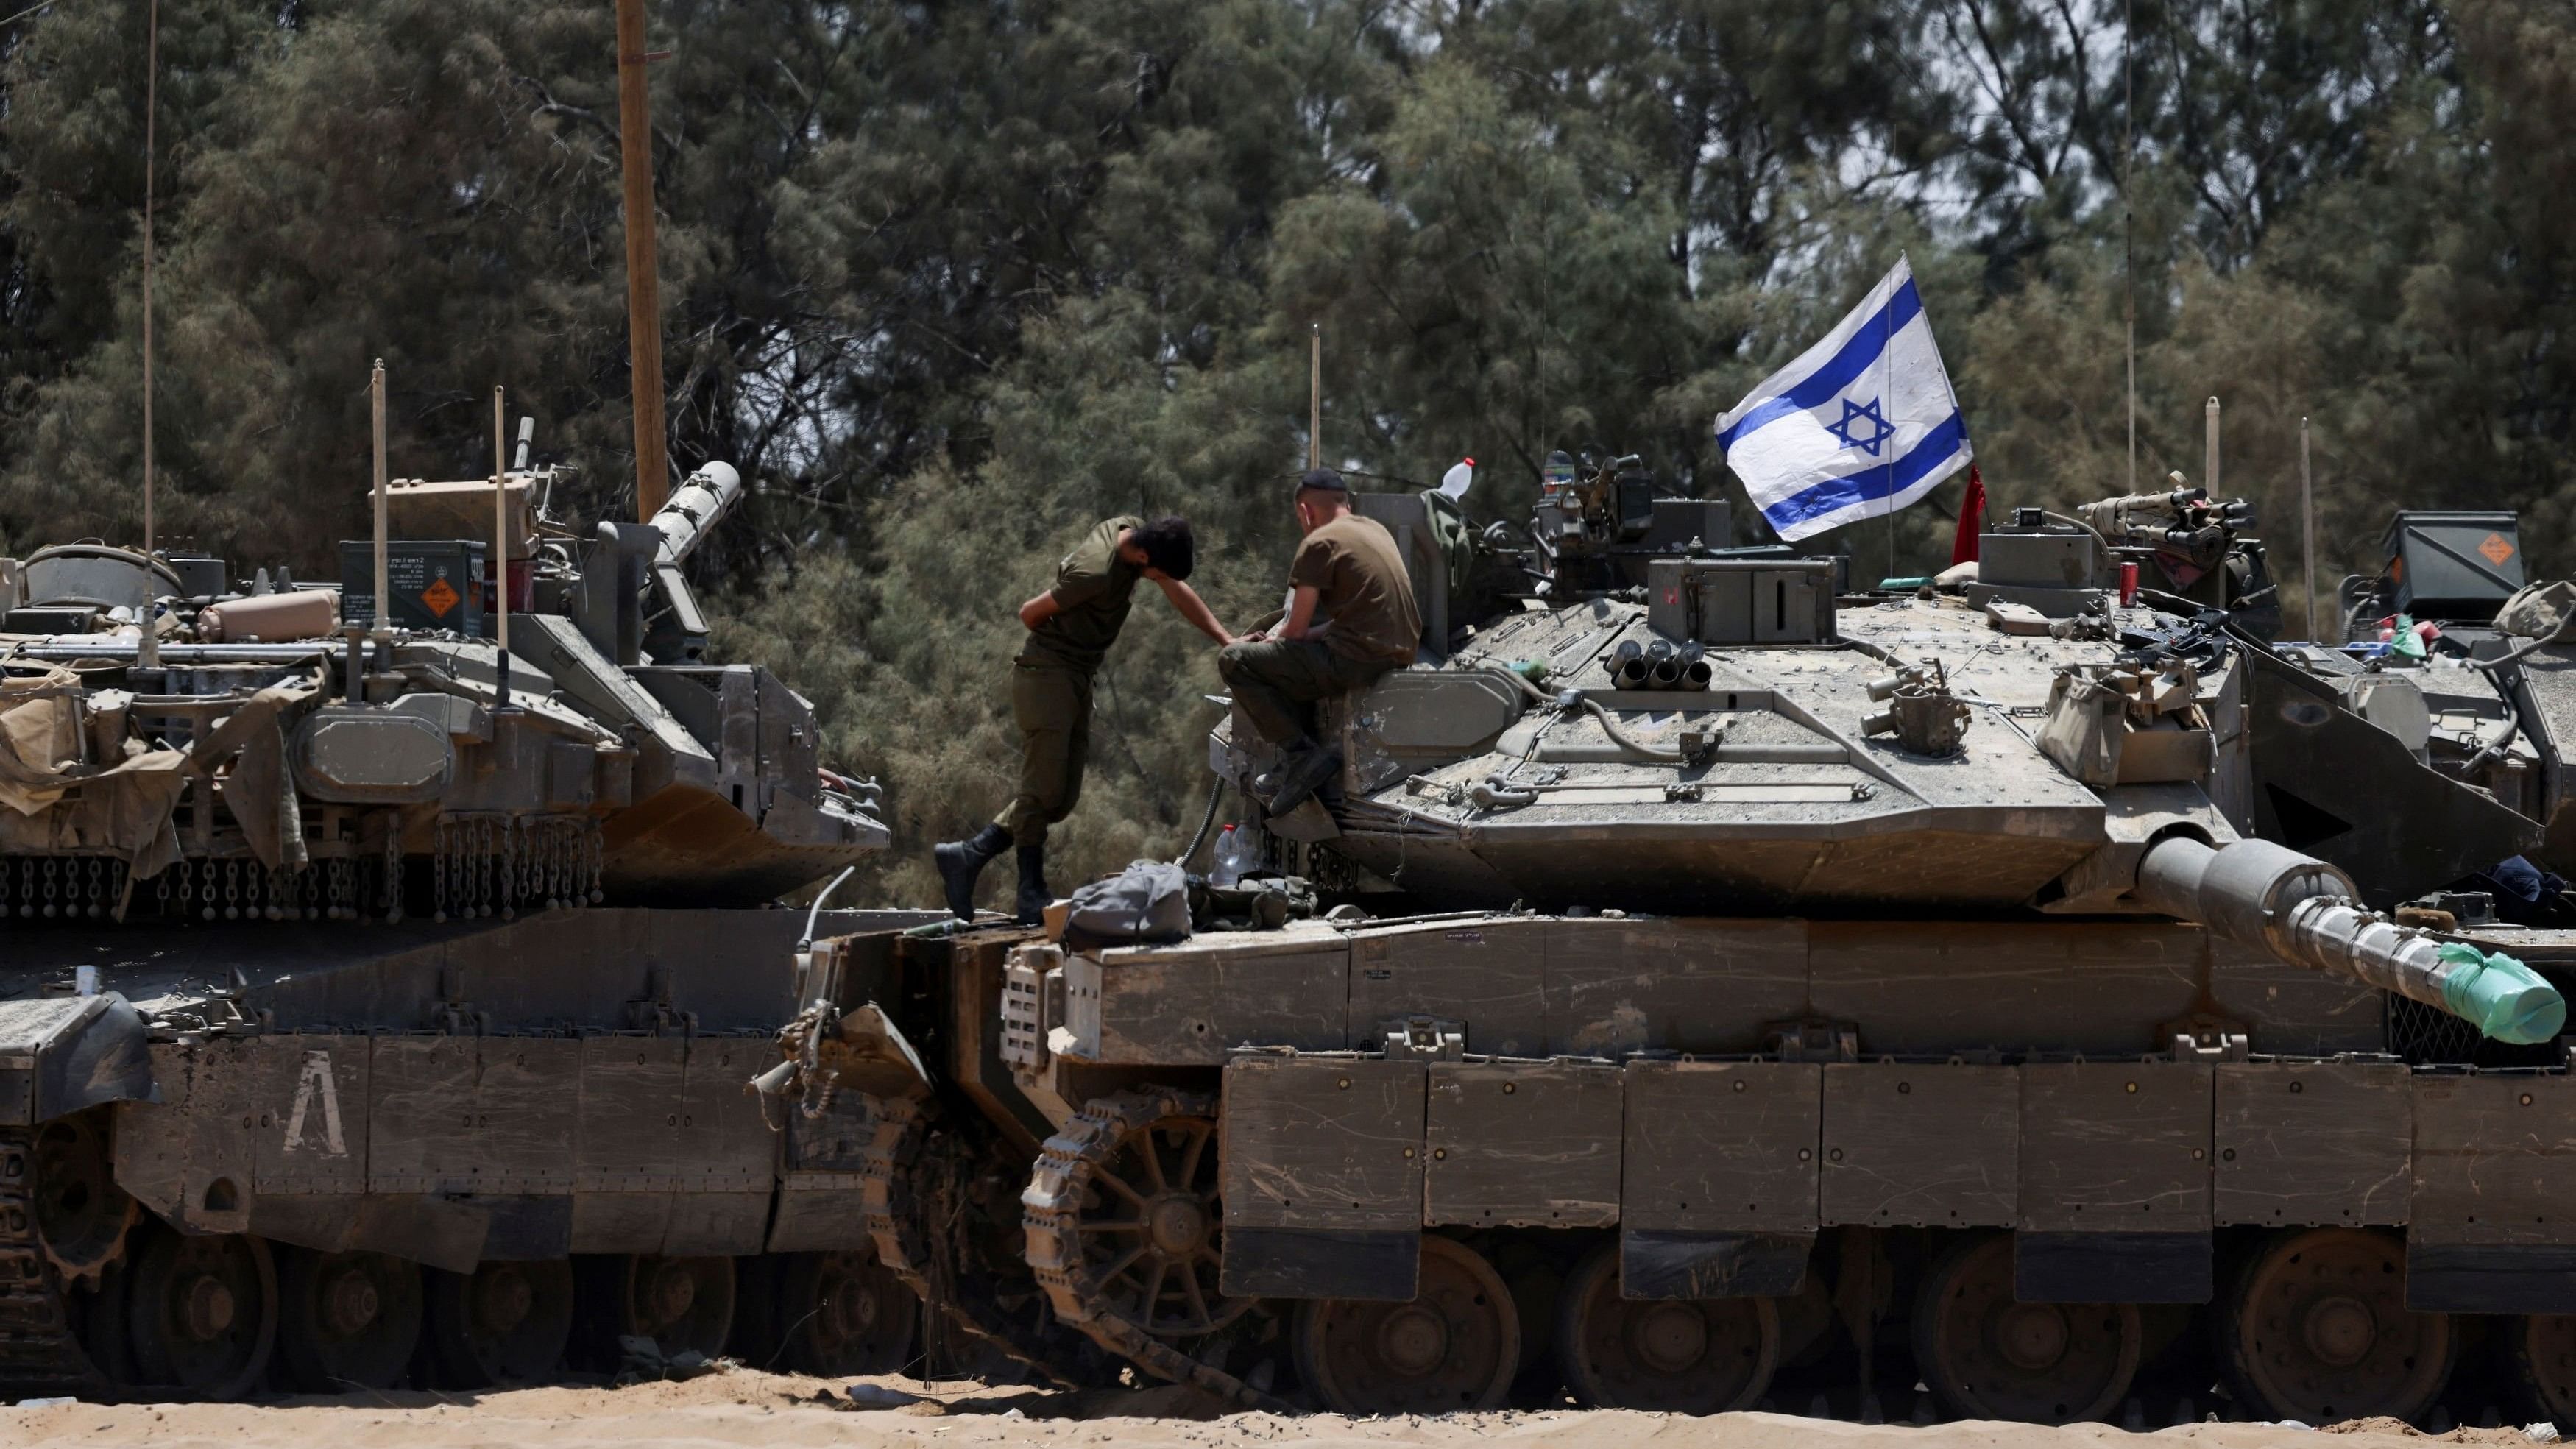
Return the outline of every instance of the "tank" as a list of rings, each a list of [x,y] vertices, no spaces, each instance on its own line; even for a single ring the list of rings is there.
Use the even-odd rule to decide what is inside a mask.
[[[10,947],[0,961],[0,1393],[211,1397],[420,1383],[468,1388],[726,1350],[824,1373],[887,1368],[907,1358],[917,1308],[875,1258],[859,1204],[858,1142],[788,1131],[747,1088],[804,999],[794,949],[806,936],[923,919],[777,905],[885,845],[875,786],[824,769],[811,708],[760,665],[708,663],[682,566],[743,489],[733,468],[710,462],[650,522],[577,528],[545,511],[546,470],[509,474],[497,567],[491,561],[492,481],[397,487],[390,539],[353,541],[336,590],[264,570],[245,588],[219,558],[162,558],[97,544],[46,549],[0,569],[10,593],[0,651],[0,906]],[[518,594],[500,647],[502,587]]]
[[[2517,519],[2512,513],[2402,510],[2393,514],[2383,540],[2384,565],[2378,574],[2348,576],[2337,591],[2343,620],[2336,637],[2282,650],[2305,670],[2406,740],[2430,764],[2540,823],[2546,835],[2530,859],[2562,876],[2576,870],[2576,771],[2569,767],[2576,741],[2576,644],[2565,627],[2569,584],[2528,583]],[[2554,903],[2522,902],[2492,879],[2466,883],[2517,914],[2544,914],[2560,925]]]
[[[1321,711],[1344,760],[1336,783],[1258,830],[1270,868],[1222,890],[1190,879],[1191,929],[1127,926],[1079,893],[1050,931],[946,925],[822,939],[802,958],[817,989],[767,1090],[865,1117],[877,1253],[958,1332],[1069,1381],[1127,1366],[1246,1402],[1403,1413],[1565,1402],[1691,1413],[1761,1407],[1852,1417],[2095,1420],[2412,1418],[2571,1411],[2576,1231],[2556,1202],[2576,1098],[2562,1033],[2576,936],[2476,917],[2458,884],[2542,843],[2542,822],[2433,761],[2400,709],[2269,637],[2237,513],[2186,494],[1998,523],[1973,576],[1853,593],[1843,560],[1734,549],[1706,535],[1641,550],[1612,463],[1606,490],[1547,486],[1527,543],[1420,496],[1364,498],[1412,560],[1426,626],[1421,662]],[[1268,751],[1234,715],[1211,732],[1212,771],[1254,817]],[[2168,543],[2199,576],[2122,576]]]

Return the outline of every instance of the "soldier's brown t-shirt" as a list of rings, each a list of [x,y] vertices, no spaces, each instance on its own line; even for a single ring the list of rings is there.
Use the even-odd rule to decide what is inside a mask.
[[[1061,665],[1087,675],[1096,672],[1129,613],[1134,585],[1141,576],[1141,568],[1119,557],[1116,544],[1124,531],[1142,526],[1139,517],[1119,516],[1102,521],[1060,560],[1051,593],[1058,610],[1030,632],[1019,660],[1024,663]]]
[[[1346,514],[1306,535],[1291,564],[1290,581],[1293,587],[1315,587],[1320,593],[1315,617],[1330,621],[1321,638],[1334,652],[1346,658],[1403,665],[1413,662],[1420,641],[1421,623],[1409,575],[1391,534],[1382,524],[1356,514]]]

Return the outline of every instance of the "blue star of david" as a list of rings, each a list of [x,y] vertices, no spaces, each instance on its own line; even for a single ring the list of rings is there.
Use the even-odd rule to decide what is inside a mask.
[[[1874,398],[1865,404],[1856,404],[1846,397],[1843,401],[1843,415],[1839,421],[1826,424],[1827,431],[1838,437],[1845,448],[1858,447],[1865,449],[1872,457],[1878,456],[1885,440],[1895,431],[1884,418],[1879,399]],[[1867,431],[1855,425],[1867,423]]]

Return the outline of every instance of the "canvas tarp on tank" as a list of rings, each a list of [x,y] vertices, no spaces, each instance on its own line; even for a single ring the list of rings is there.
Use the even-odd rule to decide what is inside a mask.
[[[0,807],[0,854],[112,853],[126,859],[140,875],[155,872],[178,858],[170,813],[187,783],[188,754],[123,738],[122,722],[104,736],[112,753],[105,763],[92,761],[93,710],[73,669],[57,666],[31,674],[14,674],[0,680]]]

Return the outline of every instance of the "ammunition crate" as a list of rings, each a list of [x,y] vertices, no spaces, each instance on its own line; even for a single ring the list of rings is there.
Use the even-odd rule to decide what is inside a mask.
[[[2395,611],[2432,619],[2487,620],[2526,580],[2516,515],[2510,511],[2398,511],[2385,538],[2386,582],[2389,606]]]
[[[486,542],[477,540],[393,540],[387,546],[391,623],[396,627],[420,630],[448,630],[470,637],[485,637],[489,631],[485,617]],[[350,625],[372,627],[375,621],[373,543],[355,539],[340,543],[342,616]]]

